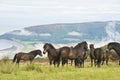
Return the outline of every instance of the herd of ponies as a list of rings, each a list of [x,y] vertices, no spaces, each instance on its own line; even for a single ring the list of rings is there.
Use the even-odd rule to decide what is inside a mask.
[[[60,64],[60,62],[63,67],[65,64],[68,65],[68,60],[71,60],[71,66],[74,61],[75,68],[76,67],[84,67],[84,63],[88,56],[90,57],[91,66],[93,66],[94,63],[94,66],[98,66],[99,67],[104,64],[104,61],[106,61],[106,65],[108,65],[108,63],[109,59],[114,60],[119,60],[119,66],[120,64],[120,43],[116,42],[111,42],[106,45],[107,47],[108,48],[104,49],[102,47],[96,48],[94,48],[94,44],[90,44],[88,47],[88,43],[86,41],[82,41],[84,42],[79,43],[75,46],[73,47],[72,45],[71,47],[65,46],[61,47],[56,49],[51,43],[45,43],[43,47],[43,52],[40,50],[34,50],[30,52],[26,53],[22,52],[20,52],[16,54],[15,55],[13,59],[13,62],[17,62],[15,63],[19,64],[20,60],[29,60],[31,64],[32,62],[37,55],[43,56],[44,54],[48,53],[47,55],[49,60],[49,64],[51,65],[53,64],[55,66],[59,67]],[[114,50],[114,52],[113,52],[110,50]]]

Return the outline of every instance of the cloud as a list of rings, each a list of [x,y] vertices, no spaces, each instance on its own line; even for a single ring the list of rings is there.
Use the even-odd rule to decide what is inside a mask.
[[[49,33],[41,33],[43,34],[39,34],[39,36],[44,36],[47,37],[52,35]]]
[[[69,31],[68,35],[73,36],[82,36],[82,34],[78,32],[74,31],[70,32]]]
[[[64,38],[64,40],[71,41],[79,41],[81,39],[71,38]]]
[[[20,29],[22,30],[15,31],[10,34],[19,35],[25,35],[26,36],[33,35],[33,33],[28,31],[24,29]]]
[[[0,33],[8,32],[9,31],[15,29],[13,30],[23,27],[28,26],[42,24],[62,23],[69,23],[84,22],[95,21],[99,21],[115,20],[120,20],[120,4],[119,6],[120,0],[103,0],[105,1],[99,0],[63,0],[57,1],[59,0],[29,0],[0,0],[1,1],[0,6],[0,13],[1,21],[0,26],[4,26],[2,28],[5,30],[0,31]],[[17,28],[16,27],[17,25]]]

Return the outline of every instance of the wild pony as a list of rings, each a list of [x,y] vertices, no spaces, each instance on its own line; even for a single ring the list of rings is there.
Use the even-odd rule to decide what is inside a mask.
[[[82,64],[84,68],[84,60],[85,60],[87,56],[86,52],[88,47],[87,48],[88,45],[86,41],[82,41],[84,42],[79,43],[74,47],[68,47],[66,46],[61,48],[60,51],[60,57],[62,60],[62,65],[64,66],[66,62],[68,65],[68,59],[73,60],[74,60],[75,64],[75,66],[82,67]]]
[[[90,44],[89,49],[90,47],[90,54],[91,64],[91,68],[93,65],[93,61],[95,58],[94,53],[95,47],[94,49],[94,44]]]
[[[111,49],[115,50],[119,57],[119,66],[120,64],[120,43],[116,42],[112,42],[108,43],[107,47],[109,50],[110,52]]]
[[[109,52],[107,48],[103,53],[102,64],[103,66],[104,62],[105,61],[106,61],[106,65],[108,65],[109,58],[112,53],[110,51]]]
[[[49,63],[51,66],[53,62],[54,66],[55,66],[57,62],[58,65],[56,66],[59,66],[59,62],[58,58],[59,54],[59,49],[56,49],[53,45],[49,43],[45,43],[43,47],[44,51],[43,52],[44,55],[46,52],[48,53]]]
[[[93,66],[93,61],[94,59],[94,64],[96,67],[96,64],[99,68],[100,67],[103,56],[103,52],[102,48],[94,48],[94,45],[92,44],[90,44],[90,54],[91,62],[91,66]]]
[[[119,58],[118,54],[114,51],[105,50],[107,51],[104,53],[102,64],[103,66],[104,62],[105,61],[106,61],[106,65],[108,65],[109,58],[110,59],[113,61],[119,60]]]
[[[20,60],[24,60],[25,61],[29,60],[31,64],[33,60],[37,55],[43,56],[42,55],[42,54],[41,50],[34,50],[32,51],[27,53],[23,52],[20,52],[16,54],[15,55],[13,59],[13,63],[16,61],[17,64],[19,64]]]

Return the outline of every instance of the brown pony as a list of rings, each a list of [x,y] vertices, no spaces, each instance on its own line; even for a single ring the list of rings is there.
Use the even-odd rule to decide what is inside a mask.
[[[114,51],[105,50],[107,51],[104,53],[102,65],[104,64],[104,61],[106,61],[106,65],[108,65],[109,58],[110,59],[113,61],[119,60],[119,58],[118,54]]]
[[[94,44],[90,44],[89,49],[90,47],[90,54],[91,64],[91,68],[93,65],[93,61],[95,58],[94,53],[95,47],[94,49]]]
[[[25,60],[23,61],[30,60],[30,63],[32,63],[33,59],[38,55],[42,56],[42,54],[41,50],[34,50],[28,53],[20,52],[16,54],[15,55],[13,59],[13,63],[16,61],[17,64],[19,64],[20,60]]]
[[[106,61],[106,65],[108,65],[109,58],[111,54],[111,52],[107,50],[103,53],[102,64],[103,66],[104,62],[105,61]]]
[[[45,43],[43,47],[44,51],[43,52],[44,55],[47,51],[49,60],[49,62],[51,66],[53,62],[54,66],[55,66],[57,62],[58,65],[56,66],[59,66],[59,62],[58,58],[59,54],[59,49],[56,49],[53,45],[49,43]]]
[[[116,42],[110,42],[107,46],[107,47],[110,51],[111,49],[115,50],[118,55],[119,59],[119,66],[120,64],[120,43]]]
[[[90,46],[90,54],[91,62],[91,66],[93,66],[93,61],[94,59],[94,64],[96,67],[96,64],[99,68],[100,67],[103,56],[103,52],[102,48],[94,48],[94,45],[92,43]]]
[[[87,46],[87,42],[85,41],[80,43],[79,43],[74,47],[68,47],[66,46],[61,48],[60,51],[60,57],[62,60],[62,65],[64,66],[66,62],[68,65],[68,59],[73,60],[74,60],[75,64],[75,66],[79,66],[82,67],[82,64],[84,68],[84,61],[87,57],[87,56],[86,52],[88,47]]]

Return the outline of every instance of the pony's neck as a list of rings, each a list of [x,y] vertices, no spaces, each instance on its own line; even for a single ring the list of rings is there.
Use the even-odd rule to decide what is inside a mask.
[[[114,46],[113,45],[113,50],[114,50],[118,53],[120,53],[119,50],[119,48]]]
[[[50,54],[56,52],[56,49],[54,48],[52,48],[48,50],[48,54]]]
[[[90,54],[93,59],[94,57],[94,52],[95,48],[90,48]]]
[[[82,47],[82,44],[79,44],[74,47],[74,48],[78,48]]]
[[[30,54],[32,54],[35,58],[37,56],[37,52],[30,52]]]

